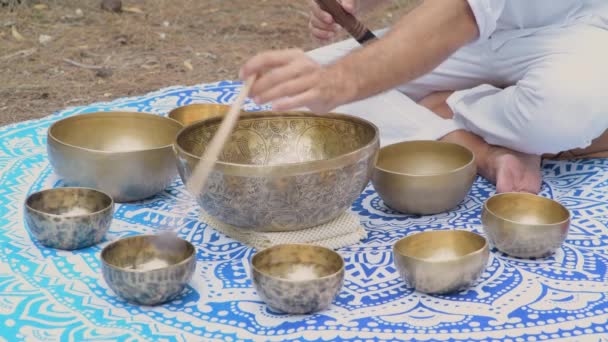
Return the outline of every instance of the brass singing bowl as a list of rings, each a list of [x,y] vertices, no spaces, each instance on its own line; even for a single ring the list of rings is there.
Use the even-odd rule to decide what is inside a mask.
[[[147,198],[163,190],[174,181],[177,173],[172,145],[176,135],[182,127],[180,123],[171,119],[152,114],[129,112],[99,112],[68,117],[53,124],[48,131],[47,147],[50,161],[55,171],[67,185],[100,189],[108,194],[117,202],[128,202]]]
[[[487,240],[482,236],[472,232],[461,230],[441,230],[417,233],[401,239],[394,244],[393,249],[394,261],[402,279],[411,287],[421,292],[432,294],[444,294],[462,290],[472,286],[485,269],[489,258],[489,248]]]
[[[28,196],[24,204],[24,216],[29,230],[36,240],[46,247],[68,250],[74,250],[89,247],[100,242],[110,227],[114,210],[114,202],[109,195],[94,189],[65,187],[48,189],[33,193]]]
[[[548,256],[561,246],[567,236],[570,224],[570,212],[561,204],[551,199],[527,193],[502,193],[491,197],[485,202],[482,212],[482,222],[484,230],[490,241],[497,249],[512,256],[523,258],[536,258]]]
[[[328,222],[343,213],[361,193],[369,181],[379,146],[379,135],[377,127],[367,121],[347,115],[337,114],[316,115],[306,112],[257,112],[242,115],[224,148],[204,190],[197,199],[200,206],[206,213],[222,222],[245,229],[260,231],[289,231],[307,228]],[[221,121],[220,117],[194,123],[184,128],[178,135],[174,145],[178,159],[178,169],[182,180],[186,183]]]
[[[181,294],[183,290],[191,280],[196,266],[196,249],[191,243],[175,236],[141,235],[123,238],[115,241],[106,246],[101,253],[101,266],[104,279],[110,288],[119,296],[130,302],[143,305],[158,305],[171,300]]]
[[[465,147],[451,143],[435,141],[412,141],[393,144],[381,148],[372,178],[374,188],[387,206],[402,213],[423,215],[440,213],[456,207],[467,195],[476,177],[476,165],[473,153]]]
[[[231,106],[218,104],[191,104],[176,108],[169,112],[168,117],[176,120],[186,126],[194,122],[204,120],[215,117],[223,117],[229,110]]]
[[[284,244],[274,246],[259,252],[254,255],[251,262],[251,271],[252,281],[257,293],[267,305],[276,310],[292,314],[304,314],[317,312],[329,307],[342,287],[344,276],[344,262],[342,257],[333,250],[318,246],[302,244]]]

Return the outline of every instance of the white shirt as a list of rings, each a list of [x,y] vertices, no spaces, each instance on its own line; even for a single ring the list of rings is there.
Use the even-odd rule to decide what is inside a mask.
[[[570,25],[578,23],[584,23],[608,29],[608,0],[468,0],[477,22],[480,31],[479,42],[490,40],[492,48],[497,49],[510,39],[526,36],[543,29]]]

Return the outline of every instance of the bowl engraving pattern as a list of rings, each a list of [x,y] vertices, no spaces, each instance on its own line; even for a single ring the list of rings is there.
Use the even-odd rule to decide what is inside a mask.
[[[371,146],[340,163],[312,171],[288,171],[284,173],[271,171],[260,175],[243,173],[235,174],[216,168],[210,175],[206,189],[198,198],[199,205],[210,215],[224,222],[241,228],[270,231],[302,229],[330,221],[348,208],[366,186],[370,178],[378,144]],[[373,130],[362,124],[335,119],[308,117],[283,117],[279,119],[272,117],[253,120],[247,119],[239,121],[220,157],[221,162],[263,166],[328,160],[358,149],[373,139]],[[197,126],[178,138],[178,143],[194,155],[201,155],[219,125],[210,124]],[[187,180],[198,160],[178,151],[178,168],[183,180]]]

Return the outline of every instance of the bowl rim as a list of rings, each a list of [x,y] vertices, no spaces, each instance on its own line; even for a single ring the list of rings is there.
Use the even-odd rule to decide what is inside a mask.
[[[443,229],[439,230],[433,230],[417,232],[406,236],[397,240],[393,245],[393,253],[414,260],[418,262],[422,262],[436,264],[442,264],[451,263],[459,261],[463,259],[473,257],[482,254],[487,250],[489,253],[489,243],[488,239],[484,236],[478,233],[473,232],[468,230],[460,229]],[[457,232],[469,234],[482,239],[484,243],[481,247],[473,251],[463,255],[440,260],[432,260],[421,258],[414,256],[401,253],[397,246],[400,243],[405,240],[421,234],[436,234],[438,233],[445,234],[450,232]]]
[[[115,203],[113,198],[107,193],[101,190],[93,188],[87,187],[78,187],[73,186],[69,187],[59,187],[43,189],[33,192],[27,195],[23,205],[30,211],[35,212],[39,214],[52,217],[71,218],[76,218],[89,216],[102,213],[103,212],[114,207]],[[34,196],[46,192],[51,192],[57,190],[85,190],[89,191],[96,192],[104,196],[110,200],[110,204],[101,209],[97,211],[85,214],[73,215],[68,216],[57,214],[50,213],[36,209],[30,206],[28,202]]]
[[[177,132],[181,131],[184,126],[182,123],[175,119],[164,116],[146,112],[113,111],[101,112],[97,112],[83,113],[71,116],[65,117],[53,123],[47,130],[47,146],[51,140],[52,141],[63,146],[83,151],[102,154],[112,155],[163,150],[172,147],[174,140],[169,144],[155,147],[137,149],[122,151],[109,151],[89,148],[68,143],[60,139],[53,134],[53,130],[59,125],[72,120],[95,117],[118,116],[125,114],[143,118],[149,118],[154,117],[163,120],[170,120],[170,121],[178,124],[180,128]]]
[[[201,102],[198,102],[194,103],[190,103],[188,104],[175,107],[168,112],[167,117],[178,121],[174,116],[177,113],[187,108],[196,107],[215,106],[220,107],[226,109],[230,109],[230,105],[219,103]],[[186,125],[183,122],[182,125]],[[206,119],[201,119],[204,120]],[[199,121],[201,120],[196,120]]]
[[[374,166],[375,169],[389,174],[401,176],[414,177],[432,177],[443,176],[453,174],[461,171],[470,167],[473,163],[474,166],[476,162],[475,154],[469,149],[461,145],[449,142],[440,141],[434,140],[413,140],[409,141],[404,141],[395,143],[381,147],[378,152],[378,157],[382,151],[391,147],[399,145],[403,145],[413,143],[423,143],[434,144],[449,145],[454,146],[468,152],[471,156],[470,161],[463,165],[459,167],[445,172],[428,174],[416,174],[404,172],[399,172],[391,170],[378,166],[378,161]]]
[[[268,165],[244,164],[217,160],[214,167],[248,169],[248,172],[264,170],[283,170],[286,168],[299,168],[306,164],[305,172],[313,172],[328,163],[337,163],[342,160],[351,158],[356,155],[360,154],[378,144],[380,139],[378,126],[369,121],[352,115],[337,113],[328,113],[321,115],[305,111],[281,111],[277,112],[269,111],[257,111],[255,112],[243,112],[240,116],[239,120],[244,119],[254,119],[274,117],[291,117],[296,118],[300,117],[309,118],[334,119],[345,121],[354,121],[359,124],[367,126],[373,130],[374,134],[368,143],[352,151],[331,158],[292,163],[284,163]],[[200,121],[197,121],[183,127],[176,135],[174,140],[173,147],[180,153],[198,161],[201,161],[201,156],[197,156],[185,150],[178,142],[179,138],[187,131],[203,125],[213,121],[217,121],[221,122],[222,117],[214,117]]]
[[[339,253],[332,249],[322,246],[313,244],[299,243],[285,243],[281,244],[277,244],[263,249],[254,253],[250,260],[250,265],[252,270],[275,280],[293,283],[297,283],[318,281],[326,279],[332,278],[344,272],[345,268],[345,262],[343,257]],[[309,248],[322,249],[327,251],[338,256],[338,257],[341,262],[340,268],[336,271],[323,277],[319,277],[311,279],[301,280],[289,279],[275,276],[268,273],[262,271],[258,268],[254,262],[254,258],[259,255],[263,252],[276,248],[281,247],[287,247],[289,246],[295,246]]]
[[[137,235],[132,235],[120,238],[110,242],[110,243],[103,247],[102,251],[100,253],[99,257],[104,265],[111,268],[122,272],[135,273],[140,273],[160,271],[175,267],[182,266],[190,262],[193,259],[196,263],[196,257],[197,251],[195,246],[189,241],[180,237],[176,237],[185,243],[192,248],[192,253],[181,261],[177,263],[168,265],[160,268],[150,270],[134,269],[129,269],[121,267],[116,266],[112,264],[107,261],[105,255],[111,246],[113,246],[123,241],[131,239],[140,238],[154,238],[159,236],[156,234],[139,234]]]
[[[504,195],[511,195],[524,196],[530,198],[538,198],[552,202],[556,204],[566,212],[567,216],[564,220],[552,223],[541,223],[531,224],[534,226],[544,227],[548,226],[561,225],[570,221],[571,219],[571,212],[564,205],[557,201],[553,199],[535,194],[523,192],[506,192],[502,193],[494,194],[484,201],[483,210],[486,211],[495,217],[506,222],[516,224],[523,224],[520,222],[505,218],[501,215],[499,215],[488,207],[488,202],[491,200]],[[483,225],[484,227],[487,225]]]

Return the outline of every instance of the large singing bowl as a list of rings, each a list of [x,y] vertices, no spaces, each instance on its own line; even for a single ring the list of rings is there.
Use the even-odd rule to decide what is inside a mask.
[[[172,145],[176,135],[182,127],[180,123],[171,119],[152,114],[129,112],[101,112],[89,114],[84,114],[66,118],[55,123],[49,128],[47,145],[50,161],[55,171],[67,185],[94,188],[106,192],[117,202],[128,202],[147,198],[163,190],[174,181],[177,173]]]
[[[207,214],[224,223],[241,228],[258,231],[289,231],[307,228],[328,222],[343,213],[354,201],[369,182],[379,147],[379,135],[377,127],[367,121],[347,115],[336,114],[316,115],[304,112],[260,112],[242,115],[221,154],[204,190],[196,200]],[[178,170],[185,184],[221,122],[221,117],[192,123],[180,132],[174,145],[178,159]]]

